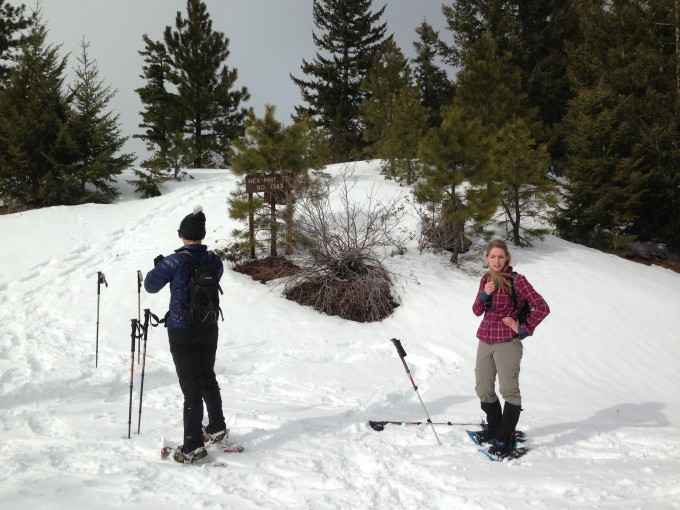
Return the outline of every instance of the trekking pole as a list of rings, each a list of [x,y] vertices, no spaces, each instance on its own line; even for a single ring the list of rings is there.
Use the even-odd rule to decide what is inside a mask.
[[[97,275],[97,308],[96,331],[96,347],[95,366],[98,367],[98,350],[99,328],[99,321],[100,299],[100,287],[103,282],[108,288],[108,284],[106,281],[104,273],[98,271]]]
[[[148,329],[149,325],[154,327],[158,325],[158,317],[151,313],[150,309],[145,309],[144,323],[143,328],[143,339],[144,347],[143,351],[140,392],[139,412],[138,421],[138,435],[140,432],[143,394],[145,371],[146,353],[147,349]],[[150,322],[151,317],[157,322],[155,324]]]
[[[427,423],[429,423],[437,440],[439,445],[441,446],[441,442],[438,437],[433,424],[418,391],[418,389],[411,375],[411,373],[404,359],[405,356],[407,355],[401,344],[400,340],[393,338],[391,340],[395,346],[406,371],[410,379],[414,389],[418,397],[427,417]]]
[[[130,390],[129,411],[128,434],[128,438],[132,437],[131,436],[131,427],[132,405],[133,382],[134,366],[134,359],[135,343],[136,339],[142,337],[138,333],[140,325],[137,319],[131,319],[131,324],[132,328],[131,335],[131,361],[130,380],[130,384],[129,386]]]
[[[141,288],[143,279],[141,271],[137,270],[137,275],[138,299],[138,320],[141,324]],[[140,357],[141,345],[138,345],[138,357],[137,361],[140,362]]]
[[[416,426],[420,426],[429,422],[415,421],[402,421],[380,420],[369,420],[369,425],[373,430],[380,431],[384,430],[386,425]],[[480,423],[474,422],[454,422],[448,421],[446,422],[430,422],[434,425],[459,426],[470,426],[481,425]]]

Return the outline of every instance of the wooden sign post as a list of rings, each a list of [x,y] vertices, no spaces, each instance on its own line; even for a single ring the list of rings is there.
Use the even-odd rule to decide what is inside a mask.
[[[285,192],[285,185],[283,175],[277,174],[270,174],[268,175],[254,175],[246,176],[245,184],[249,202],[250,209],[249,218],[249,232],[251,248],[250,258],[255,260],[255,240],[254,223],[253,200],[253,193],[265,193],[265,198],[269,193],[272,229],[271,234],[270,255],[273,257],[277,256],[276,249],[276,196]]]

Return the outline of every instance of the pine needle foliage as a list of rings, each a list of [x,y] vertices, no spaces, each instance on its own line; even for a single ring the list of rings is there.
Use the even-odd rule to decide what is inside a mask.
[[[314,44],[319,50],[311,62],[304,60],[301,66],[302,77],[290,77],[300,89],[304,105],[296,107],[296,115],[310,117],[329,139],[330,159],[325,163],[350,161],[360,159],[364,153],[363,128],[359,118],[359,108],[364,95],[361,90],[361,86],[384,42],[392,36],[386,37],[386,23],[379,23],[386,6],[372,13],[372,0],[313,0],[313,18],[316,29],[313,35]]]

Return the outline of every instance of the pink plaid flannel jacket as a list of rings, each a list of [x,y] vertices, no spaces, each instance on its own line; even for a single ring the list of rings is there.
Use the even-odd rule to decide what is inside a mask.
[[[517,303],[517,310],[514,311],[509,285],[504,285],[502,289],[498,289],[483,303],[482,298],[482,291],[489,277],[488,272],[482,276],[476,298],[472,307],[473,313],[477,316],[484,315],[476,335],[478,339],[486,343],[498,343],[511,340],[516,335],[512,329],[504,324],[501,319],[507,315],[517,319],[517,311],[521,309],[526,300],[533,309],[528,316],[526,323],[521,325],[522,330],[531,336],[535,329],[550,312],[549,306],[543,298],[531,285],[523,275],[516,273],[514,280]],[[509,275],[512,271],[511,266],[508,270]]]

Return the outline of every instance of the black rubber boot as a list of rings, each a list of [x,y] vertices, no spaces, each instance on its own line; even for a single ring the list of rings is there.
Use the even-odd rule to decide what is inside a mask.
[[[502,411],[500,402],[498,399],[497,401],[490,403],[481,402],[481,408],[486,413],[487,425],[487,430],[482,432],[477,435],[478,442],[489,442],[495,438],[502,421]]]
[[[514,435],[520,414],[522,410],[521,406],[518,406],[505,402],[501,421],[495,437],[499,440],[505,443],[514,443]]]
[[[515,446],[515,429],[517,425],[522,407],[505,402],[501,423],[496,433],[496,436],[492,443],[492,445],[489,449],[489,453],[497,456],[500,458],[511,456]]]

